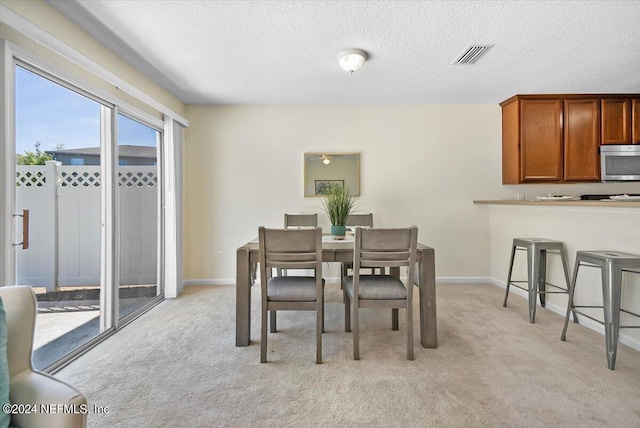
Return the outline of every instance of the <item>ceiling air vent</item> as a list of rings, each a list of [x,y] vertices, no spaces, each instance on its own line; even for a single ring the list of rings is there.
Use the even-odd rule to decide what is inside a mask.
[[[469,45],[464,51],[453,63],[454,65],[459,64],[473,64],[487,51],[495,45]]]

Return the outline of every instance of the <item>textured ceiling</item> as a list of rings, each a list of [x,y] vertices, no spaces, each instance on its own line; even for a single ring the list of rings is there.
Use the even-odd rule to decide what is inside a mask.
[[[402,104],[497,103],[517,93],[640,93],[640,1],[460,1],[228,1],[48,0],[50,4],[187,104]],[[360,48],[368,52],[369,58],[361,69],[350,75],[339,67],[336,58],[337,52],[347,48]],[[475,65],[455,65],[451,64],[469,44],[496,44]]]

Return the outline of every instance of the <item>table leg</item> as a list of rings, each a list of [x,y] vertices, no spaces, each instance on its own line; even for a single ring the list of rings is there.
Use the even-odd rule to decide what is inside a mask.
[[[436,301],[435,261],[435,252],[432,248],[422,252],[422,257],[419,266],[418,284],[420,301],[420,334],[422,346],[426,348],[437,348],[437,324]]]
[[[251,310],[251,269],[249,261],[249,251],[245,249],[237,249],[236,296],[236,347],[249,346],[250,338]]]

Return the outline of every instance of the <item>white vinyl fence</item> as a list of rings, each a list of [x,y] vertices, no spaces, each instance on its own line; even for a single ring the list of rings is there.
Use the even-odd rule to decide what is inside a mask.
[[[17,268],[18,282],[46,288],[50,292],[61,286],[96,286],[100,284],[101,189],[100,166],[62,166],[60,162],[50,161],[44,166],[17,166],[16,193],[16,207],[18,211],[29,210],[29,249],[17,249]],[[119,166],[119,172],[120,276],[120,285],[153,284],[157,283],[158,189],[157,166]]]

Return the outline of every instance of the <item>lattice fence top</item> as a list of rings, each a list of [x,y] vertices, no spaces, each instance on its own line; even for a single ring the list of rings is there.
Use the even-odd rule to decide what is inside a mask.
[[[60,185],[62,187],[72,186],[73,187],[99,187],[101,184],[101,175],[99,171],[61,171],[60,176],[61,180]]]
[[[16,173],[16,186],[21,187],[38,187],[46,185],[46,174],[44,170],[35,170],[18,170]]]
[[[57,176],[55,181],[59,187],[101,187],[101,174],[99,166],[68,166],[64,165],[55,169]],[[156,187],[158,184],[157,167],[146,167],[148,166],[130,167],[118,167],[118,183],[120,187]],[[47,181],[47,174],[48,170],[43,166],[18,166],[16,174],[16,186],[21,187],[41,187],[46,185]]]
[[[119,172],[119,185],[125,187],[153,187],[157,186],[157,176],[156,171],[129,171],[125,172]]]

